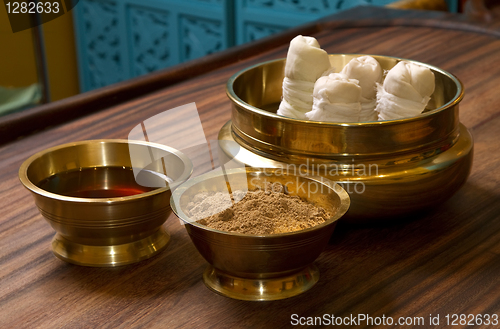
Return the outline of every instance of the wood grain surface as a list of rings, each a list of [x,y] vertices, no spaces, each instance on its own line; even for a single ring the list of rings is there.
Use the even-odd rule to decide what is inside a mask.
[[[292,326],[292,313],[304,317],[321,317],[326,314],[344,317],[366,314],[372,317],[423,317],[425,322],[422,328],[445,327],[447,314],[500,314],[500,100],[500,45],[498,24],[490,27],[471,25],[458,16],[434,13],[361,8],[324,20],[313,34],[329,53],[361,53],[387,55],[413,59],[435,65],[456,75],[465,84],[465,97],[460,106],[460,121],[471,130],[475,140],[474,163],[469,180],[457,194],[434,210],[389,224],[367,227],[338,226],[326,250],[316,261],[321,274],[319,282],[311,290],[294,298],[271,302],[243,302],[220,296],[208,290],[202,282],[202,274],[207,264],[198,253],[178,220],[172,215],[165,224],[172,237],[170,246],[156,257],[133,265],[111,269],[81,267],[62,262],[51,253],[50,244],[54,232],[38,211],[30,194],[19,182],[17,172],[22,162],[31,155],[46,148],[67,142],[103,138],[126,138],[131,129],[143,120],[176,106],[196,102],[207,139],[216,139],[220,129],[230,118],[230,103],[225,94],[225,83],[232,74],[251,65],[286,55],[287,43],[277,42],[275,46],[262,47],[240,60],[229,60],[215,69],[115,105],[110,105],[93,113],[0,146],[0,298],[0,328],[279,328]],[[432,326],[429,321],[430,314],[440,317],[440,326]],[[366,328],[366,323],[359,323],[352,328]],[[344,18],[340,24],[330,20]],[[473,328],[495,328],[483,325]],[[70,98],[67,111],[72,110]]]

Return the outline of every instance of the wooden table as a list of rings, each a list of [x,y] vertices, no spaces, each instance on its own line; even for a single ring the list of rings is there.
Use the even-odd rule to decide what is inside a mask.
[[[376,8],[358,8],[268,39],[162,72],[45,106],[17,116],[2,119],[5,144],[0,147],[0,206],[0,328],[128,328],[133,327],[184,328],[243,328],[288,327],[300,320],[327,315],[347,317],[365,314],[379,321],[382,316],[410,321],[422,316],[426,328],[431,326],[429,316],[439,316],[440,328],[445,325],[448,314],[500,314],[500,105],[500,29],[498,24],[487,26],[471,24],[456,16],[431,12],[409,12]],[[164,110],[195,101],[208,139],[215,139],[221,126],[230,119],[230,103],[225,94],[225,83],[230,76],[241,69],[266,60],[285,57],[289,39],[300,33],[315,36],[329,53],[372,53],[413,59],[440,67],[458,76],[465,85],[466,95],[460,106],[460,119],[472,132],[475,139],[474,165],[468,182],[457,194],[436,209],[411,221],[404,218],[397,224],[357,228],[339,224],[327,249],[316,261],[321,273],[320,281],[309,291],[294,298],[272,302],[245,302],[222,297],[208,290],[201,279],[206,263],[193,246],[185,230],[172,214],[165,225],[173,237],[170,246],[158,256],[134,265],[111,269],[81,267],[65,263],[53,256],[49,246],[54,232],[40,215],[29,192],[19,183],[17,172],[21,163],[32,154],[51,146],[78,140],[105,138],[127,138],[129,131],[140,122]],[[32,134],[9,142],[16,136],[13,127],[21,134]],[[366,327],[366,321],[351,327]]]

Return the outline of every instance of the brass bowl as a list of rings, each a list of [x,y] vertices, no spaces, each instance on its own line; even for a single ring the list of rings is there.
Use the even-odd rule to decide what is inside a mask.
[[[311,288],[319,280],[319,272],[313,262],[326,247],[338,220],[349,208],[349,195],[337,185],[322,179],[278,173],[274,169],[260,170],[249,168],[241,169],[213,172],[189,180],[177,188],[172,194],[171,203],[174,213],[186,224],[186,228],[196,248],[209,264],[203,275],[203,281],[209,289],[228,297],[244,300],[275,300],[295,296]],[[287,187],[289,194],[299,196],[304,200],[327,209],[332,213],[332,217],[324,223],[304,230],[280,234],[252,235],[220,231],[192,221],[186,214],[186,206],[197,193],[204,191],[220,191],[226,193],[237,190],[251,190],[264,187],[266,182],[279,182]]]
[[[276,114],[281,98],[285,59],[279,59],[252,66],[237,73],[227,81],[227,94],[232,103],[232,119],[220,131],[218,140],[235,141],[242,148],[229,147],[229,142],[219,143],[226,156],[246,165],[254,167],[295,168],[299,171],[323,176],[342,185],[350,195],[352,205],[343,220],[354,222],[377,222],[387,219],[402,218],[417,211],[441,204],[464,184],[469,174],[473,156],[473,142],[471,134],[459,121],[459,104],[464,94],[463,86],[455,76],[434,66],[409,60],[431,69],[435,75],[436,88],[426,111],[419,116],[395,120],[354,123],[338,123],[307,121],[284,117]],[[357,54],[334,54],[329,57],[339,72],[352,58],[363,55]],[[393,57],[373,55],[379,62],[384,70],[388,70],[402,59]]]
[[[30,190],[41,213],[57,233],[52,241],[52,250],[56,256],[68,262],[80,265],[106,267],[118,266],[133,263],[151,257],[165,248],[171,238],[162,226],[171,212],[170,203],[171,187],[186,180],[191,175],[192,169],[191,161],[179,151],[163,145],[137,141],[117,140],[90,140],[56,146],[33,155],[22,164],[19,171],[19,176],[23,185]],[[147,192],[126,196],[90,197],[75,197],[68,194],[66,188],[76,191],[86,186],[91,189],[93,185],[99,185],[104,189],[111,189],[110,185],[115,184],[127,188],[135,182],[135,176],[130,168],[135,170],[145,168],[150,172],[162,174],[165,167],[168,176],[175,181],[167,185],[162,178],[148,180],[151,186],[164,186],[157,188],[150,188]],[[88,174],[77,179],[71,177],[81,170]],[[49,190],[44,184],[51,179],[54,183]],[[116,171],[121,174],[114,180],[112,173]],[[97,172],[92,175],[88,170]]]

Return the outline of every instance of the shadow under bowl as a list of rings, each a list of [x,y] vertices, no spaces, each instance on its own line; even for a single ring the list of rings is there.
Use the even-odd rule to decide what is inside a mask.
[[[155,255],[168,245],[170,236],[162,226],[172,211],[169,202],[172,188],[188,179],[192,171],[191,161],[179,151],[163,145],[138,141],[118,140],[90,140],[65,144],[47,149],[32,156],[21,165],[19,172],[20,181],[32,194],[39,211],[57,232],[52,242],[52,249],[55,255],[65,261],[79,265],[105,267],[119,266],[137,262]],[[169,177],[168,182],[163,178]]]
[[[275,300],[295,296],[311,288],[319,280],[319,271],[313,263],[327,245],[338,219],[348,210],[350,202],[348,194],[339,186],[324,179],[279,173],[275,169],[262,170],[247,168],[212,172],[189,180],[174,191],[171,199],[172,209],[179,218],[186,223],[186,229],[196,248],[210,265],[204,273],[203,279],[208,288],[224,296],[244,300]],[[196,194],[203,192],[217,191],[229,195],[229,191],[265,189],[266,183],[277,183],[283,184],[291,195],[296,195],[306,201],[329,211],[333,215],[326,222],[303,230],[279,234],[253,235],[221,231],[207,227],[190,219],[186,208]]]

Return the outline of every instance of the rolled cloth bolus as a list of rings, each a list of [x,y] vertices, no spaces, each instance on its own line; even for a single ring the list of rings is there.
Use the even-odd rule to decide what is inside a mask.
[[[412,63],[401,61],[389,71],[384,81],[383,85],[378,84],[377,89],[377,104],[376,108],[379,120],[393,120],[402,118],[415,116],[423,112],[428,103],[435,88],[435,81],[433,72],[428,68]]]
[[[383,71],[377,60],[370,56],[359,56],[361,57],[354,58],[342,69],[341,73],[345,74],[350,79],[354,79],[358,80],[361,90],[361,109],[359,121],[361,122],[372,121],[376,121],[378,116],[375,110],[376,104],[376,98],[377,84],[382,82]]]
[[[312,111],[306,113],[306,117],[310,120],[332,122],[358,122],[360,117],[361,107],[360,100],[362,91],[357,80],[348,78],[347,76],[341,73],[329,73],[331,74],[319,78],[315,84],[313,94],[313,102]]]
[[[306,119],[305,113],[311,111],[313,101],[312,96],[315,81],[331,68],[330,62],[326,51],[322,50],[316,39],[312,37],[306,37],[299,35],[290,41],[290,46],[287,55],[285,67],[285,76],[283,82],[283,92],[282,99],[277,114],[289,117],[301,119]]]

